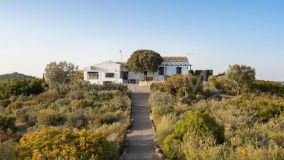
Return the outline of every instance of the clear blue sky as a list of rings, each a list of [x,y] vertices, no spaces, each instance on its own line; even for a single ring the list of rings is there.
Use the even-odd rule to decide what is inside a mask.
[[[229,64],[245,64],[253,66],[257,72],[257,79],[284,80],[284,1],[280,0],[186,0],[175,1],[171,0],[112,0],[106,1],[82,0],[0,0],[0,74],[16,71],[30,75],[41,76],[46,64],[52,61],[66,60],[83,67],[106,60],[120,61],[119,49],[124,53],[123,59],[126,60],[132,52],[138,49],[152,49],[165,56],[183,56],[190,52],[189,57],[194,69],[214,69],[215,73],[223,72],[227,69]]]

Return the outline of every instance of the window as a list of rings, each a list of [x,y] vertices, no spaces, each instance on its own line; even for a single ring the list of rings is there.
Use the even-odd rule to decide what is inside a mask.
[[[122,71],[121,74],[121,78],[124,80],[128,80],[128,72],[126,71]]]
[[[90,79],[94,80],[92,79],[98,79],[99,77],[99,73],[97,72],[88,72],[87,74],[87,78]]]
[[[176,69],[176,73],[179,74],[183,73],[182,72],[182,68],[181,67],[177,67]]]
[[[114,73],[106,73],[105,76],[107,78],[114,78]]]
[[[159,67],[159,75],[164,75],[164,67]]]

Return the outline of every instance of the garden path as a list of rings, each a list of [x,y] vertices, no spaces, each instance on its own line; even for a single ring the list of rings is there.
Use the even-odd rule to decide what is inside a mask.
[[[127,136],[127,140],[128,144],[126,150],[126,151],[123,157],[124,160],[154,160],[159,159],[155,154],[154,131],[149,116],[150,113],[148,104],[149,90],[148,88],[137,86],[139,85],[129,85],[129,88],[132,92],[132,103],[133,101],[132,110],[132,116],[133,120],[132,127],[132,131]]]

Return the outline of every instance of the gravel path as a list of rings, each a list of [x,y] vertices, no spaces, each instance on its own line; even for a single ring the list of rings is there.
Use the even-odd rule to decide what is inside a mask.
[[[157,159],[154,153],[154,132],[152,128],[152,124],[149,118],[149,111],[148,102],[149,90],[145,88],[140,87],[136,85],[130,85],[129,88],[132,92],[132,99],[133,103],[132,110],[132,117],[134,120],[132,124],[132,131],[131,133],[127,135],[128,144],[125,155],[123,157],[124,160],[152,160]]]

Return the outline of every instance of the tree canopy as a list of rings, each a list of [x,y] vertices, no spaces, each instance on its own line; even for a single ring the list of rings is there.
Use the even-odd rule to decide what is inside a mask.
[[[47,65],[45,69],[45,78],[47,83],[49,84],[50,88],[54,88],[58,90],[59,91],[61,87],[67,84],[69,84],[77,78],[78,76],[79,71],[78,70],[78,66],[76,66],[72,63],[68,63],[64,61],[63,62],[55,63],[57,62],[52,62]]]
[[[255,74],[255,69],[249,66],[243,65],[239,65],[235,64],[237,65],[229,66],[229,70],[227,71],[227,75],[230,81],[235,85],[238,92],[238,94],[239,94],[241,90],[245,90],[250,88],[254,82],[255,81],[255,77],[256,73]]]
[[[128,60],[127,63],[127,68],[131,71],[136,73],[140,73],[143,72],[147,79],[147,73],[148,71],[155,72],[159,69],[159,66],[162,62],[162,58],[159,53],[156,52],[151,50],[138,50],[134,52]]]

